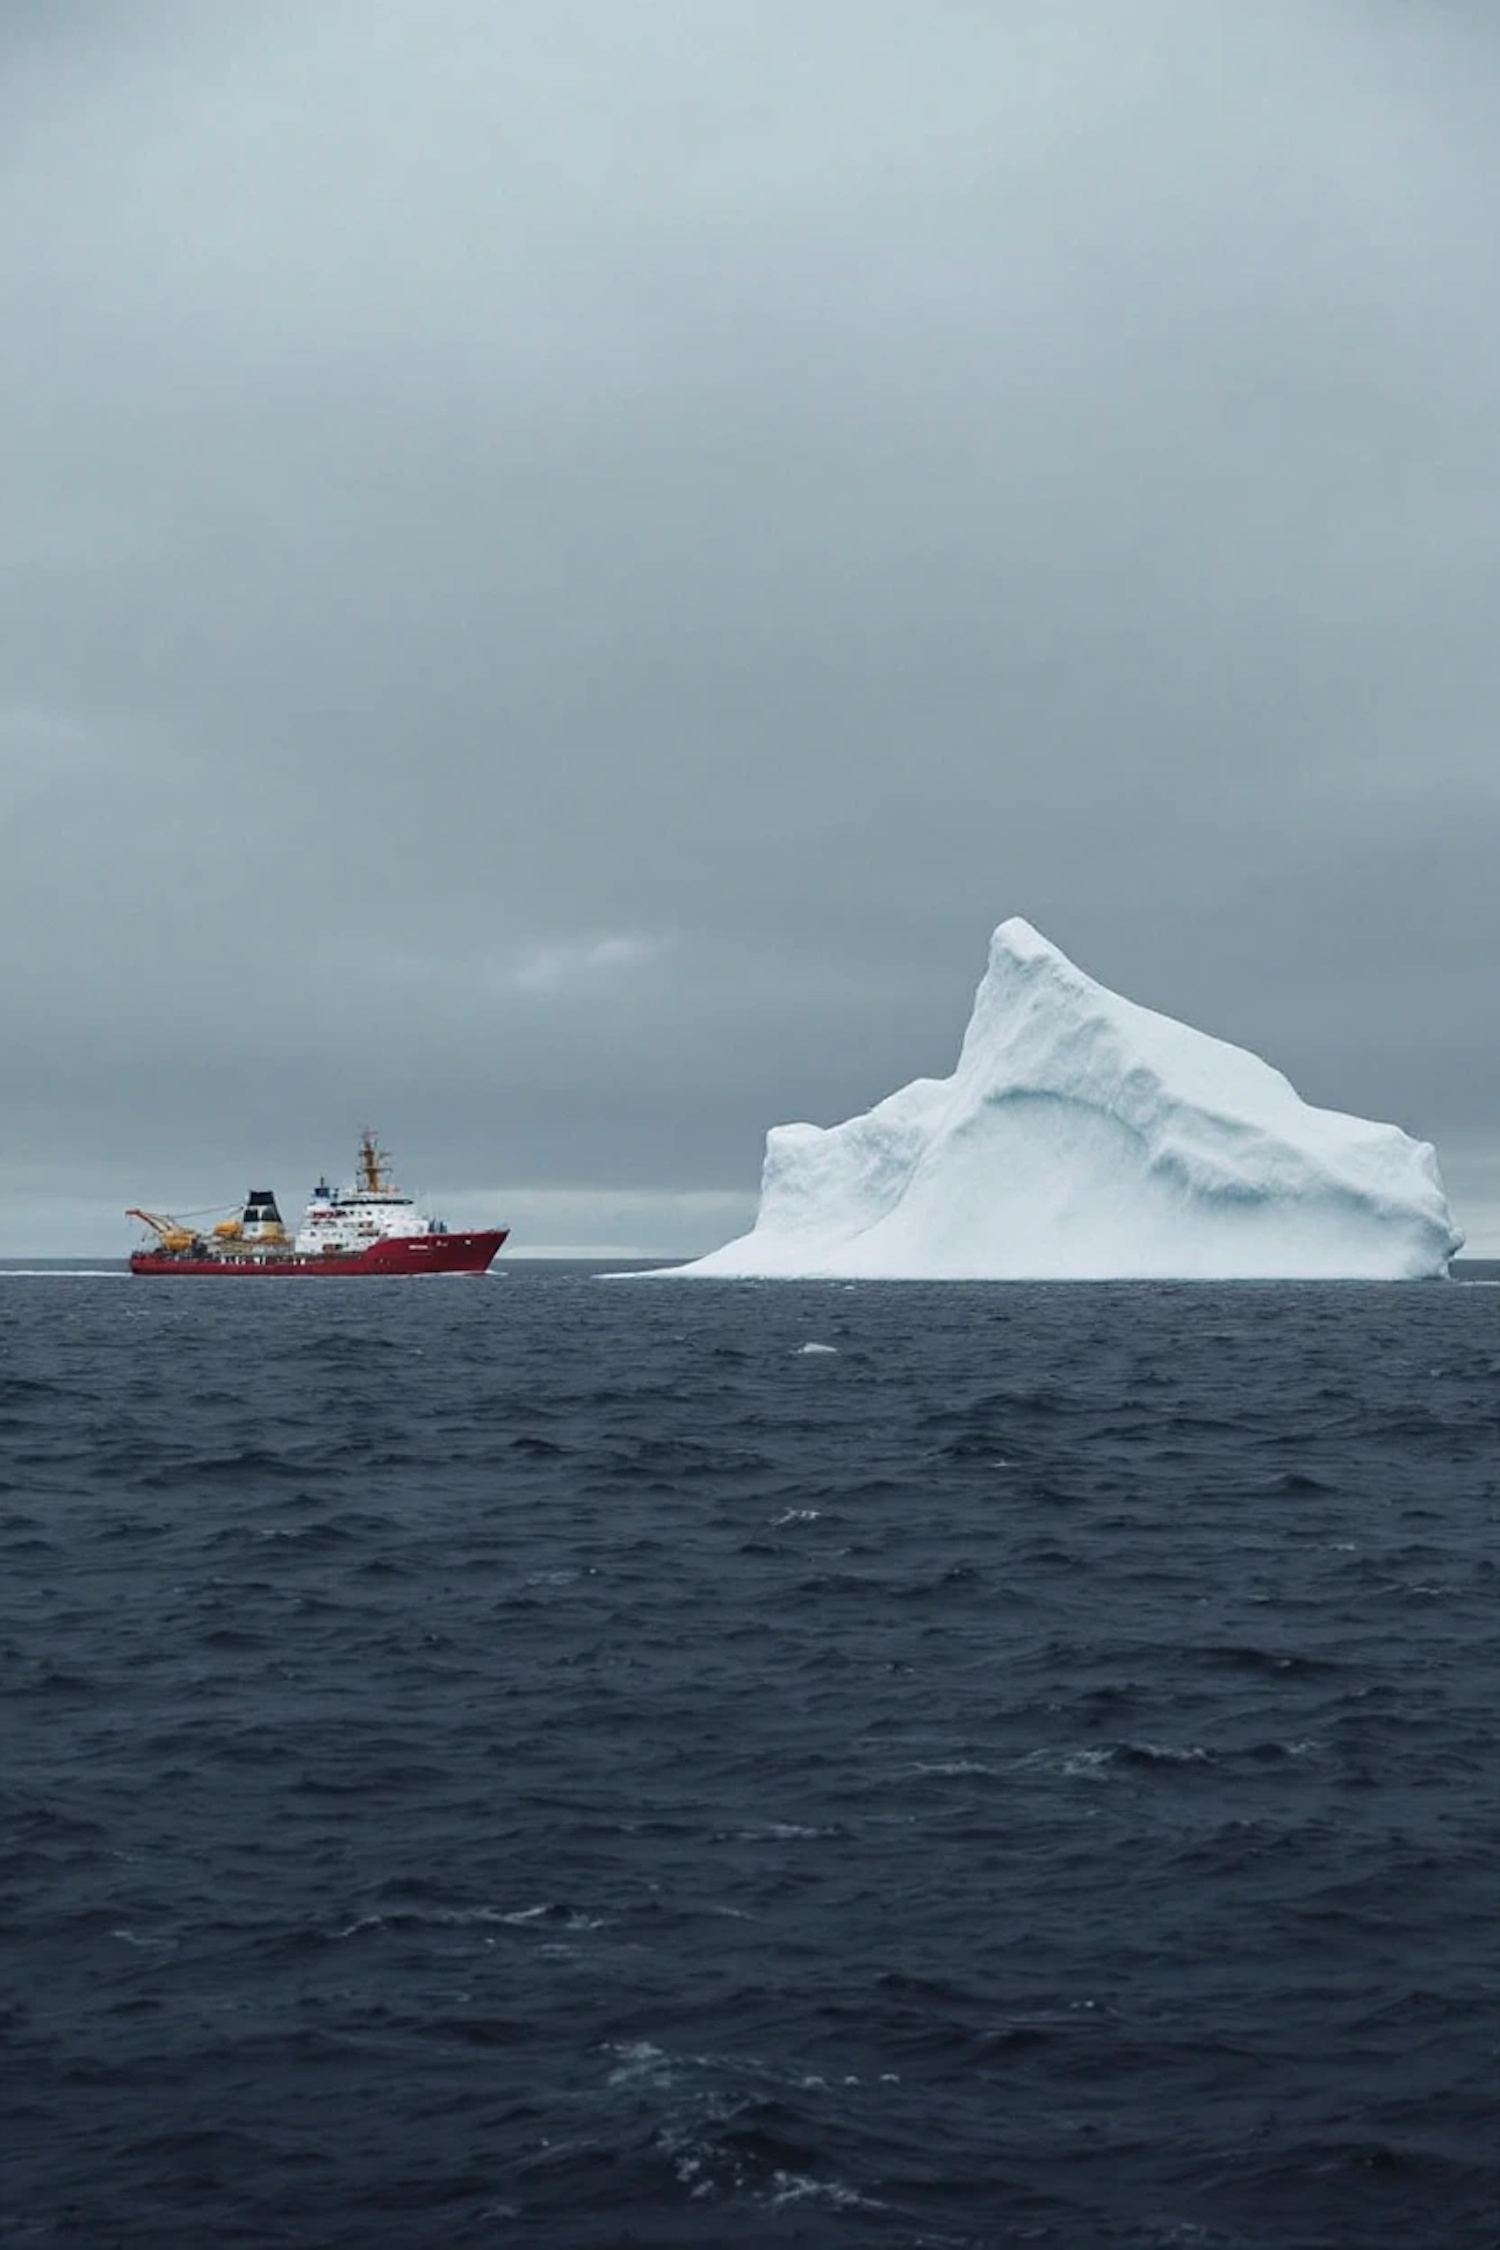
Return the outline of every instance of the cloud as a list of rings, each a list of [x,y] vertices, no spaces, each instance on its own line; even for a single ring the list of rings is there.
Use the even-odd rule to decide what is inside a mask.
[[[522,992],[549,997],[595,988],[650,963],[662,950],[661,941],[638,936],[618,935],[580,942],[536,941],[522,947],[501,972],[501,981]]]

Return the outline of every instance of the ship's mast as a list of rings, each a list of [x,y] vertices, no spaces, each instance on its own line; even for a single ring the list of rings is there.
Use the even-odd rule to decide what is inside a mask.
[[[373,1195],[380,1195],[390,1192],[390,1181],[385,1168],[388,1162],[387,1154],[379,1148],[374,1135],[368,1128],[361,1133],[359,1148],[357,1186],[361,1192]]]

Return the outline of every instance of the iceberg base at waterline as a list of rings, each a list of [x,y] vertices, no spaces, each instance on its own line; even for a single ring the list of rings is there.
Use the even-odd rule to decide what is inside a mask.
[[[1393,1127],[1310,1106],[1261,1058],[1121,998],[1092,980],[1018,917],[997,928],[956,1069],[948,1079],[913,1081],[862,1115],[827,1129],[793,1123],[768,1133],[758,1217],[750,1233],[671,1273],[709,1278],[1062,1279],[1414,1279],[1442,1277],[1462,1241],[1444,1194],[1433,1149]]]

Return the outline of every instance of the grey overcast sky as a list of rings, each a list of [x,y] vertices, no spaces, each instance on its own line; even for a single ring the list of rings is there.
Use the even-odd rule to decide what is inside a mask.
[[[261,0],[5,0],[0,9],[0,1087],[0,1253],[124,1251],[123,1205],[208,1206],[267,1179],[291,1206],[368,1119],[451,1215],[509,1217],[517,1247],[706,1248],[749,1219],[767,1124],[847,1115],[914,1075],[950,1069],[993,923],[1021,911],[1105,983],[1270,1056],[1308,1096],[1434,1137],[1472,1249],[1500,1248],[1500,755],[1500,9],[1490,0],[265,0]]]

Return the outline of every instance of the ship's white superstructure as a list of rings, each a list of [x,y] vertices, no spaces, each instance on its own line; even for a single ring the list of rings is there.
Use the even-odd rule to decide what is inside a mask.
[[[446,1234],[446,1225],[419,1210],[413,1198],[400,1192],[390,1179],[387,1157],[368,1132],[361,1138],[357,1178],[351,1187],[338,1190],[321,1177],[310,1198],[293,1246],[298,1254],[359,1254],[384,1239]]]

